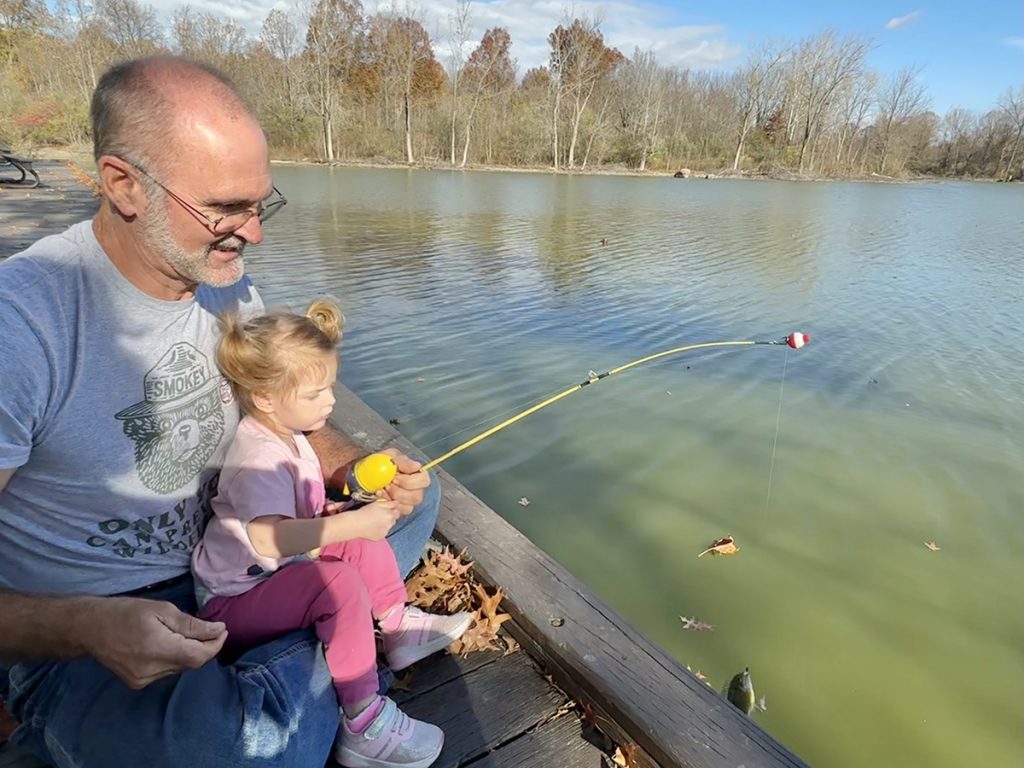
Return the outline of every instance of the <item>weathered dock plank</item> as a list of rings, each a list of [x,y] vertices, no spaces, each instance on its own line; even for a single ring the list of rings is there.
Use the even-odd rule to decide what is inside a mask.
[[[527,654],[517,652],[403,702],[402,709],[412,717],[423,719],[438,725],[445,733],[445,746],[433,768],[456,768],[499,747],[555,715],[567,699],[561,693],[547,684]],[[558,756],[550,754],[549,759],[556,761]]]
[[[389,695],[397,703],[401,705],[410,699],[424,694],[449,682],[489,664],[498,662],[504,657],[501,651],[474,652],[464,657],[443,654],[414,666],[408,675],[403,677],[392,689]]]
[[[611,765],[610,761],[603,758],[603,753],[582,736],[580,720],[572,715],[566,715],[548,722],[491,752],[465,765],[469,768],[601,768]]]

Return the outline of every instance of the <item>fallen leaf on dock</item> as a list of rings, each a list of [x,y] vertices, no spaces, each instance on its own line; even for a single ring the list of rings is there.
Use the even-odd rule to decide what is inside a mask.
[[[933,541],[923,543],[925,547],[934,552],[941,551],[941,547]]]
[[[521,497],[517,502],[520,506],[525,507],[529,506],[530,502],[528,498],[526,497]]]
[[[697,677],[697,679],[705,683],[710,686],[710,683],[707,682],[708,678],[699,670],[694,671],[688,664],[685,668]]]
[[[701,557],[704,555],[710,553],[714,555],[732,555],[737,553],[739,549],[735,543],[734,539],[731,535],[716,540],[706,549],[697,556]]]
[[[614,765],[620,768],[632,768],[637,765],[636,759],[636,755],[638,748],[636,744],[631,743],[616,748],[612,758]]]
[[[700,621],[695,618],[689,618],[681,616],[680,617],[684,630],[701,631],[711,631],[714,629],[713,625]]]

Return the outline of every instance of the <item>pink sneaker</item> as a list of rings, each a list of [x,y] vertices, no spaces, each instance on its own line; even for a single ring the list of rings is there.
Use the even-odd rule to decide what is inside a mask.
[[[445,735],[437,726],[413,719],[404,714],[390,698],[384,698],[382,709],[362,732],[354,733],[350,728],[350,720],[343,715],[341,727],[335,746],[335,761],[346,768],[427,768],[435,762],[441,751]]]
[[[428,656],[446,647],[461,637],[473,622],[472,615],[467,612],[461,612],[448,616],[444,615],[428,614],[413,606],[406,606],[399,628],[394,633],[382,633],[385,654],[391,670],[399,671]]]

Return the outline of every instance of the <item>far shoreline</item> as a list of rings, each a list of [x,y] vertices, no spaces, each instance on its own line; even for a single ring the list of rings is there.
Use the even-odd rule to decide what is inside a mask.
[[[887,184],[909,184],[962,182],[985,183],[1013,183],[984,178],[929,176],[895,177],[878,174],[836,176],[800,173],[786,170],[769,171],[720,169],[716,171],[701,171],[682,167],[678,171],[690,171],[688,176],[676,177],[676,171],[660,170],[641,171],[620,166],[604,166],[593,168],[556,169],[550,166],[512,166],[469,164],[462,168],[440,160],[418,161],[411,164],[396,161],[367,159],[323,160],[272,157],[271,165],[331,168],[360,168],[386,170],[414,170],[529,174],[565,176],[615,176],[641,178],[677,178],[681,181],[732,180],[812,182],[857,182]],[[93,171],[94,163],[91,153],[86,147],[40,147],[30,154],[33,160],[42,161],[73,162]]]

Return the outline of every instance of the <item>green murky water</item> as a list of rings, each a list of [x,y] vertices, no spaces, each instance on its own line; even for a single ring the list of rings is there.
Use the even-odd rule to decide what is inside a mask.
[[[911,185],[718,181],[280,167],[274,177],[291,202],[248,262],[269,303],[300,304],[317,291],[342,297],[348,319],[342,380],[434,456],[503,415],[619,363],[690,342],[780,337],[797,328],[813,334],[813,345],[796,353],[770,347],[683,355],[615,376],[521,423],[448,462],[447,469],[681,661],[703,671],[717,687],[748,664],[769,711],[757,717],[776,737],[813,764],[839,768],[867,766],[1024,766],[1020,692],[1024,685],[1024,481],[1024,366],[1020,354],[1024,321],[1024,186],[944,183]],[[704,545],[725,534],[734,534],[742,551],[733,558],[695,558]],[[680,614],[714,624],[714,632],[683,632]]]

